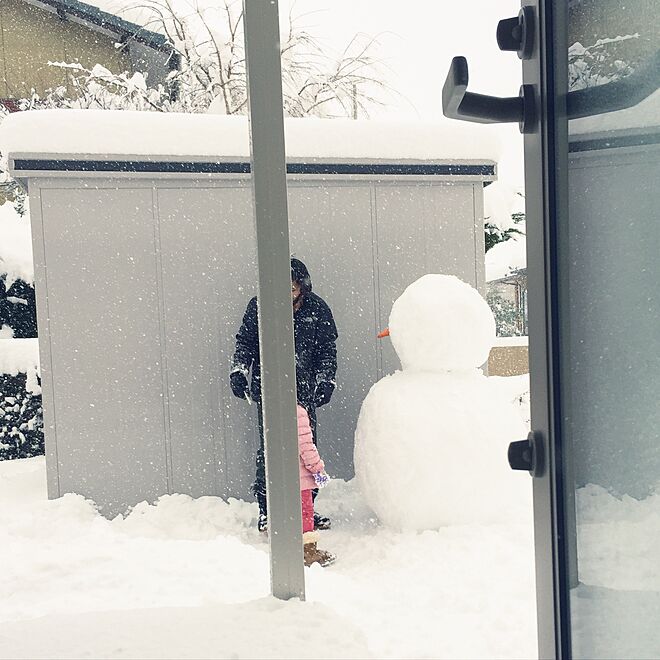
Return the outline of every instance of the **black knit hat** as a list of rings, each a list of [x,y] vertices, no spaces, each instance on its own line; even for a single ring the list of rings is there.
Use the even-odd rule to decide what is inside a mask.
[[[302,291],[305,294],[310,293],[312,289],[311,277],[307,268],[303,262],[293,256],[291,259],[291,280],[297,282],[301,285]]]

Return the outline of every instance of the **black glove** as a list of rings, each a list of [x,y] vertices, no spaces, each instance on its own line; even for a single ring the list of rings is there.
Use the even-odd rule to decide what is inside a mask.
[[[314,397],[316,406],[319,407],[327,404],[330,400],[336,386],[332,383],[327,381],[322,381],[317,384]]]
[[[233,371],[230,375],[230,384],[233,394],[237,397],[243,399],[247,399],[249,390],[247,377],[242,371]]]

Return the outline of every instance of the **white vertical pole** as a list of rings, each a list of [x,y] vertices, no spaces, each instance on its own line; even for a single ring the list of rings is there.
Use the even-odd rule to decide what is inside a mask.
[[[298,449],[296,413],[296,390],[290,264],[279,24],[277,0],[244,0],[244,23],[250,128],[253,198],[256,228],[259,283],[258,304],[262,394],[272,592],[275,597],[285,599],[296,597],[305,599]]]

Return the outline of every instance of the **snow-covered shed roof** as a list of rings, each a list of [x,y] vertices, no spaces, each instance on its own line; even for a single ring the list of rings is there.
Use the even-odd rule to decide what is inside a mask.
[[[97,163],[104,171],[108,171],[107,161],[113,160],[119,163],[152,162],[205,163],[208,168],[194,171],[224,171],[216,168],[229,162],[240,165],[238,172],[249,172],[249,133],[247,117],[171,113],[82,110],[45,110],[15,113],[4,120],[0,128],[0,151],[9,157],[14,170],[44,170],[44,160],[60,163],[80,159]],[[346,164],[366,163],[384,166],[396,164],[398,168],[444,168],[446,174],[478,176],[486,181],[495,180],[500,146],[496,137],[488,133],[476,132],[471,126],[459,124],[425,124],[410,122],[301,119],[285,119],[286,150],[289,163],[317,163],[319,168],[325,163]],[[38,158],[41,167],[24,167],[20,162]],[[53,165],[50,169],[72,169]]]

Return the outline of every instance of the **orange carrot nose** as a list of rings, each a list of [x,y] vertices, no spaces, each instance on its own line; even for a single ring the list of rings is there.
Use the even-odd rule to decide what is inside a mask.
[[[389,328],[386,328],[386,329],[380,332],[377,336],[377,338],[381,339],[382,338],[391,336],[390,335],[390,333]]]

